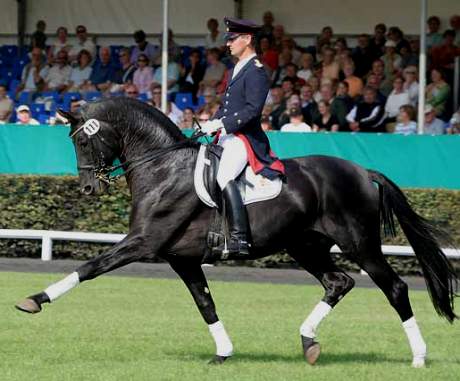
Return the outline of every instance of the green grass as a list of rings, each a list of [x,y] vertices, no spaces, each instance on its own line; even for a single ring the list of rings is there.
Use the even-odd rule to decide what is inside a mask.
[[[179,281],[138,278],[105,277],[83,284],[37,315],[28,315],[15,310],[13,306],[16,301],[43,288],[62,277],[54,274],[0,273],[0,380],[214,380],[405,380],[460,380],[460,324],[450,325],[435,314],[426,292],[411,292],[411,300],[429,351],[428,367],[424,369],[411,369],[411,353],[406,338],[396,314],[378,290],[356,289],[341,302],[322,324],[318,337],[322,346],[322,354],[316,366],[310,367],[302,358],[298,329],[303,320],[322,295],[321,287],[282,285],[215,282],[210,284],[220,316],[233,340],[235,356],[220,367],[205,365],[214,353],[214,344],[187,290]]]

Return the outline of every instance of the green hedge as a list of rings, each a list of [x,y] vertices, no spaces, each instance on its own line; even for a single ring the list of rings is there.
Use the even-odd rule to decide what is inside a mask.
[[[99,232],[110,233],[127,233],[128,227],[130,197],[126,184],[122,181],[112,188],[110,194],[99,197],[87,197],[80,195],[77,177],[15,176],[0,176],[0,228],[9,229],[32,229]],[[421,214],[449,232],[456,243],[460,248],[460,191],[436,190],[405,190],[416,210]],[[55,241],[52,255],[57,258],[88,259],[102,252],[110,245]],[[0,240],[0,255],[14,257],[39,257],[41,245],[39,241],[21,240]],[[264,267],[283,267],[295,265],[288,255],[281,253],[247,264]],[[420,272],[417,262],[414,258],[406,258],[390,257],[389,260],[398,272],[405,274],[415,274]],[[387,244],[408,244],[404,236],[399,233],[397,237],[386,241]],[[337,262],[349,270],[358,268],[338,255]]]

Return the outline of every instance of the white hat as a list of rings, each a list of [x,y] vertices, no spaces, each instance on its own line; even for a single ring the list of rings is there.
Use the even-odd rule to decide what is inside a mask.
[[[396,44],[395,42],[391,40],[387,40],[384,46],[387,47],[391,47],[396,48]]]
[[[431,104],[427,104],[426,106],[425,104],[424,112],[425,114],[430,113],[433,111],[434,111],[434,109],[432,105]]]
[[[20,112],[26,111],[30,113],[30,108],[26,105],[20,105],[17,109],[18,114]]]

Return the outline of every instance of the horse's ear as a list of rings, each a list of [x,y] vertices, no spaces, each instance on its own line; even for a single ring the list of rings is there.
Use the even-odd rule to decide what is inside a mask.
[[[78,123],[80,119],[79,116],[71,112],[66,111],[62,109],[58,109],[57,111],[57,115],[65,124],[69,124],[74,125]]]

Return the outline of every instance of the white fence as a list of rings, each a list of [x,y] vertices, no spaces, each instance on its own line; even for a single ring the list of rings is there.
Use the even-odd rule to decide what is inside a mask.
[[[24,230],[0,229],[0,238],[13,239],[34,239],[42,241],[41,259],[44,261],[52,260],[52,249],[53,241],[57,240],[102,243],[116,243],[122,240],[127,235],[123,234],[91,233],[83,232],[47,231],[49,230]],[[385,255],[404,256],[414,256],[413,249],[409,246],[387,245],[383,245],[382,250]],[[448,258],[456,259],[460,259],[460,251],[453,249],[442,249]],[[337,246],[333,246],[332,252],[337,253],[341,252]]]

